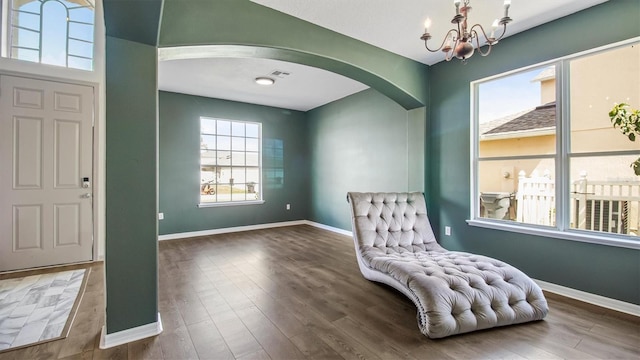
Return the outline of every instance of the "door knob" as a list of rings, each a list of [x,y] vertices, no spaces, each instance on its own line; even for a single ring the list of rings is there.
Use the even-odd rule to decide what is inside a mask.
[[[92,194],[90,193],[84,193],[86,194],[82,194],[81,197],[84,198],[91,198],[92,196]]]

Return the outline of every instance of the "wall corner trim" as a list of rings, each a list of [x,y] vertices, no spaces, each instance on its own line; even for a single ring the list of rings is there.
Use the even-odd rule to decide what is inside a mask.
[[[630,303],[590,293],[574,289],[551,283],[535,279],[533,280],[540,286],[542,290],[557,294],[566,297],[605,308],[632,315],[640,317],[640,305]]]
[[[102,329],[99,349],[105,349],[110,348],[146,338],[158,335],[163,331],[163,328],[160,313],[158,313],[156,322],[144,325],[110,334],[106,334],[106,324]]]

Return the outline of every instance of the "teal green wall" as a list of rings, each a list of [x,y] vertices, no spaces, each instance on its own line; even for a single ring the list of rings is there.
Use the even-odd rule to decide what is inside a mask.
[[[408,109],[418,108],[424,106],[428,97],[427,69],[425,65],[271,9],[254,3],[248,0],[165,0],[159,46],[166,47],[185,45],[229,45],[228,52],[221,50],[219,56],[245,56],[269,58],[299,63],[325,69],[357,80],[381,92]],[[248,46],[250,49],[241,50],[236,45]]]
[[[157,185],[157,120],[156,47],[111,37],[106,37],[106,44],[106,244],[105,253],[106,291],[106,326],[108,334],[155,322],[157,317]]]
[[[158,37],[159,21],[162,9],[163,0],[103,0],[104,8],[104,15],[106,27],[106,35],[111,37],[123,39],[144,44],[156,46]]]
[[[490,255],[511,263],[535,278],[556,284],[640,305],[640,250],[605,246],[471,227],[466,224],[470,211],[470,140],[470,82],[485,77],[640,35],[640,2],[636,0],[614,0],[505,39],[493,49],[491,55],[485,58],[476,55],[463,65],[456,61],[437,64],[430,69],[431,101],[429,142],[430,172],[430,205],[432,223],[443,245],[448,248]],[[448,225],[452,227],[452,236],[444,236],[443,228]]]
[[[161,91],[159,98],[159,211],[164,213],[164,220],[159,221],[159,231],[161,235],[239,226],[308,219],[309,188],[309,163],[307,137],[307,124],[304,112],[295,111],[263,106]],[[200,116],[216,117],[226,119],[258,122],[262,124],[263,140],[273,139],[282,140],[284,149],[284,184],[280,187],[263,182],[264,204],[252,205],[198,208],[200,176],[199,168],[200,124]],[[291,204],[291,210],[285,210],[286,203]],[[263,163],[267,168],[271,164]]]
[[[309,141],[311,148],[311,199],[310,220],[342,229],[351,230],[349,207],[346,201],[346,192],[351,191],[367,192],[372,191],[392,191],[423,190],[423,183],[418,184],[415,178],[421,175],[409,170],[413,167],[421,169],[424,162],[424,133],[417,136],[410,135],[413,130],[424,131],[424,111],[416,111],[410,112],[372,88],[315,109],[309,112]],[[422,155],[409,157],[409,153]],[[409,188],[410,182],[413,188]]]

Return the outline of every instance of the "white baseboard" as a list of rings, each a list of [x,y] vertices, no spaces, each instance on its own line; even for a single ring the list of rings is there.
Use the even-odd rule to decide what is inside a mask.
[[[640,317],[640,305],[629,303],[582,291],[547,282],[535,279],[534,280],[543,290],[570,298],[602,307]]]
[[[199,231],[180,233],[161,235],[157,236],[159,241],[180,239],[194,237],[204,236],[228,233],[247,231],[281,227],[300,225],[308,224],[306,220],[300,220],[294,221],[262,224],[244,226],[223,228]]]
[[[351,231],[344,230],[339,228],[333,227],[326,225],[306,220],[306,224],[308,225],[323,229],[351,237],[354,235]]]
[[[106,334],[106,326],[103,326],[101,334],[100,349],[105,349],[121,345],[127,343],[158,335],[163,331],[163,328],[160,313],[158,313],[157,322],[152,323],[125,330],[110,334]]]

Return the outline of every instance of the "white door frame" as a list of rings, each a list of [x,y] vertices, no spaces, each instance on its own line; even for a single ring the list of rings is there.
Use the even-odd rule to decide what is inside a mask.
[[[102,220],[99,215],[101,214],[102,198],[99,194],[104,194],[101,188],[102,182],[100,168],[101,168],[100,147],[100,129],[101,125],[99,121],[101,119],[99,106],[100,102],[100,87],[98,83],[51,76],[40,75],[0,69],[0,75],[14,76],[37,80],[50,81],[76,85],[87,86],[93,88],[93,120],[92,143],[92,187],[91,185],[92,198],[92,261],[102,260],[100,257],[100,249],[99,224],[102,224]]]

